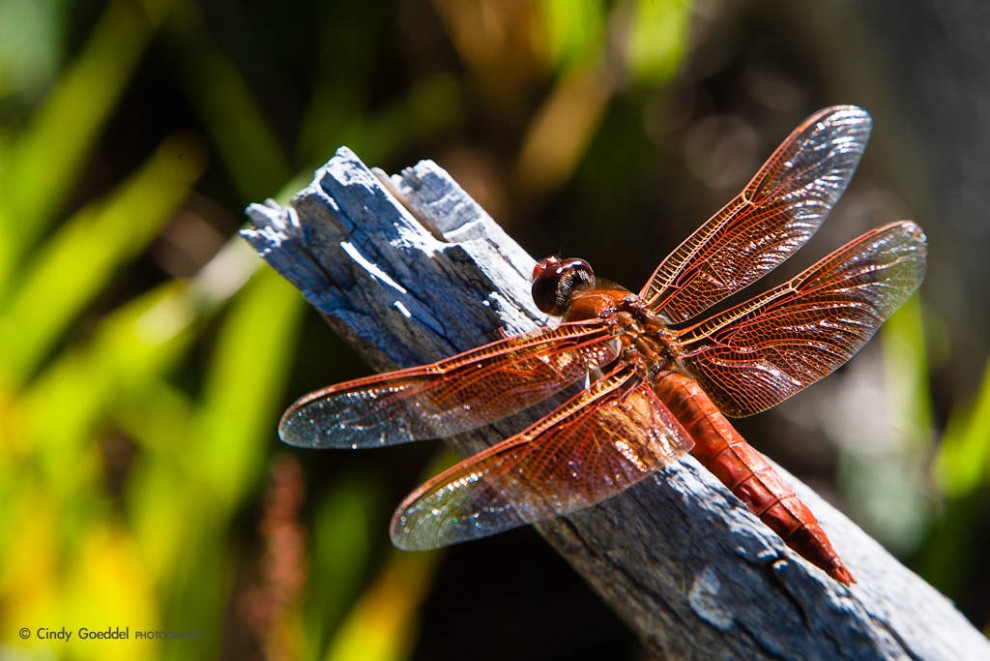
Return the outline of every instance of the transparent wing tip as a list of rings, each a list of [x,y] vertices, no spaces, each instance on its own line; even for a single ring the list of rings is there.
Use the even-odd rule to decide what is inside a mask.
[[[402,550],[417,551],[430,550],[487,537],[530,523],[505,500],[499,492],[484,485],[475,490],[469,486],[475,482],[467,477],[437,488],[437,484],[443,484],[442,475],[412,493],[396,510],[390,523],[390,534],[393,545]],[[548,513],[537,518],[550,518]]]
[[[293,405],[283,415],[278,426],[278,435],[284,443],[299,447],[321,447],[326,445],[319,428],[315,421],[306,412],[306,407],[300,407]]]
[[[438,529],[439,517],[435,517],[433,521],[410,513],[400,506],[393,515],[390,526],[390,535],[393,545],[400,550],[409,551],[426,551],[436,549],[449,544],[438,537]]]
[[[831,122],[850,122],[868,130],[872,125],[872,118],[869,112],[859,106],[853,105],[838,105],[825,108],[814,114],[808,119],[820,120],[826,117],[830,118]]]

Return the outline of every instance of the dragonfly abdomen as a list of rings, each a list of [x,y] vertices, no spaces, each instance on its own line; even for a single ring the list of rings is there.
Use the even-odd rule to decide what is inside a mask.
[[[835,551],[820,524],[807,507],[758,451],[747,443],[715,406],[694,379],[672,372],[668,372],[658,377],[655,388],[658,395],[693,439],[695,443],[691,453],[794,550],[837,580],[848,585],[855,580]]]

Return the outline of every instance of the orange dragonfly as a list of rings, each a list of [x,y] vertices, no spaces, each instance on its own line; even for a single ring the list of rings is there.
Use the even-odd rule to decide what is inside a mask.
[[[295,402],[280,419],[279,434],[286,443],[313,448],[369,448],[453,435],[483,426],[573,388],[576,393],[530,427],[465,460],[428,481],[399,504],[391,523],[391,540],[401,549],[422,550],[488,536],[514,527],[571,513],[613,496],[690,452],[796,551],[843,584],[855,582],[816,519],[766,460],[741,437],[724,416],[747,416],[766,410],[834,371],[862,347],[882,324],[920,285],[925,267],[926,237],[911,221],[894,222],[854,239],[787,282],[742,303],[712,313],[709,309],[780,265],[812,236],[849,183],[865,148],[872,124],[868,113],[854,106],[835,106],[812,115],[788,136],[742,191],[663,260],[638,295],[612,286],[596,288],[594,274],[585,260],[549,258],[535,267],[532,291],[537,307],[563,321],[487,344],[438,362],[350,381],[309,394]]]

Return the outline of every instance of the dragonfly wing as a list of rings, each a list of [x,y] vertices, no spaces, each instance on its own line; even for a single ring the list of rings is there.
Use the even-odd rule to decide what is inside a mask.
[[[555,395],[567,387],[589,377],[589,372],[615,361],[620,347],[613,333],[598,321],[559,324],[503,339],[432,364],[377,375],[339,384],[308,394],[290,406],[281,419],[278,432],[284,441],[297,446],[354,448],[375,447],[456,434],[483,426]]]
[[[681,331],[682,362],[722,411],[731,416],[744,416],[764,411],[832,372],[857,352],[872,336],[882,323],[915,292],[923,277],[926,257],[926,237],[914,222],[902,221],[870,231],[841,247],[783,285]]]
[[[664,315],[672,324],[688,321],[713,305],[760,278],[788,258],[814,234],[845,189],[856,169],[869,138],[872,123],[869,114],[855,106],[836,106],[817,112],[791,133],[770,157],[742,192],[692,234],[660,264],[640,294],[655,313]]]
[[[402,549],[423,550],[487,536],[521,525],[573,512],[615,495],[675,459],[692,446],[691,439],[646,382],[633,374],[631,369],[621,367],[591,385],[530,428],[458,464],[423,485],[399,506],[392,521],[391,533],[394,544]]]

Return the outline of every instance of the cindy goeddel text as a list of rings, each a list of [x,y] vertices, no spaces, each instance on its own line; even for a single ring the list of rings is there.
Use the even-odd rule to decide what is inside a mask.
[[[67,642],[74,639],[79,640],[181,640],[186,639],[197,640],[201,638],[201,632],[190,630],[184,631],[138,628],[133,629],[129,626],[81,627],[73,630],[63,626],[58,628],[52,627],[39,627],[35,628],[23,627],[18,631],[18,635],[21,640],[37,639]]]

